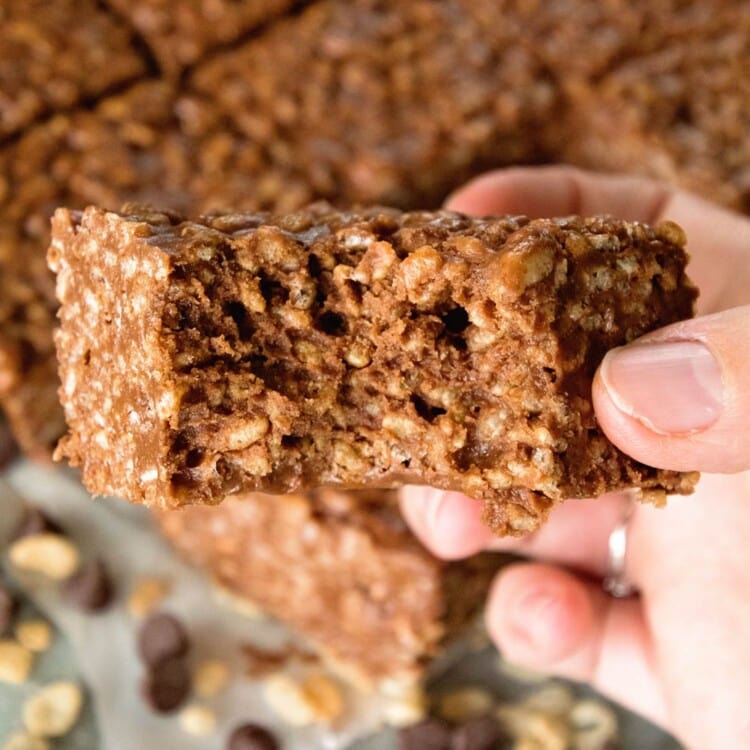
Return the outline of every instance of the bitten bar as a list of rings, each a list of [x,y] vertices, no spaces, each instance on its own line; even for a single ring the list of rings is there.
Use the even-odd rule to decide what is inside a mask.
[[[70,431],[56,452],[82,468],[84,484],[94,493],[108,493],[161,508],[220,501],[227,495],[255,490],[281,493],[331,484],[351,488],[420,483],[460,491],[483,500],[485,521],[499,534],[528,532],[540,524],[556,501],[637,486],[656,502],[669,492],[689,493],[697,476],[648,468],[619,452],[598,429],[590,399],[591,378],[605,352],[650,330],[691,315],[696,291],[685,275],[684,232],[669,221],[656,227],[599,217],[531,220],[520,217],[469,218],[452,212],[402,212],[381,208],[342,213],[320,204],[287,216],[233,214],[196,219],[134,205],[117,214],[92,207],[82,213],[61,209],[54,215],[50,262],[56,272],[61,324],[56,339],[62,384],[61,397]]]

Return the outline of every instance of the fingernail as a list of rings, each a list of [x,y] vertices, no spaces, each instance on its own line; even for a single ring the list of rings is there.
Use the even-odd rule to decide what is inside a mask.
[[[550,642],[550,628],[557,620],[557,613],[560,607],[559,598],[546,591],[537,591],[523,596],[516,602],[511,614],[513,628],[517,636],[536,648],[544,651]]]
[[[663,434],[681,434],[702,431],[713,425],[721,414],[723,403],[723,386],[720,367],[710,350],[700,342],[682,341],[637,344],[612,350],[605,356],[600,369],[601,378],[613,402],[622,412],[638,420],[655,432]]]

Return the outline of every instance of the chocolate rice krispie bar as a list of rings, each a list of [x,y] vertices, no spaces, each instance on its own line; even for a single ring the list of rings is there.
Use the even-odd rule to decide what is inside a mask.
[[[542,128],[555,119],[555,93],[549,72],[512,20],[491,0],[320,0],[299,14],[274,24],[266,33],[199,65],[188,79],[189,88],[213,99],[231,123],[252,143],[261,146],[275,172],[259,175],[259,190],[271,196],[281,193],[290,177],[309,185],[314,198],[331,200],[340,206],[361,203],[384,203],[401,207],[433,208],[466,178],[488,166],[544,160],[539,141]]]
[[[57,109],[69,108],[86,98],[103,94],[113,86],[122,84],[144,74],[147,67],[130,30],[105,11],[93,0],[1,0],[0,5],[0,139],[17,132],[39,117]]]
[[[275,497],[258,494],[229,499],[218,507],[192,507],[157,515],[163,532],[190,562],[202,567],[219,586],[281,620],[311,642],[355,682],[374,686],[386,679],[392,682],[414,682],[420,679],[429,660],[437,654],[441,646],[459,634],[481,609],[491,579],[501,562],[497,556],[481,555],[456,564],[437,560],[419,544],[399,514],[394,492],[384,490],[354,493],[325,489],[306,494]]]
[[[651,7],[652,12],[635,49],[629,49],[594,76],[581,77],[572,85],[570,71],[562,74],[566,94],[565,117],[557,126],[559,160],[603,171],[643,174],[674,183],[739,211],[750,212],[750,38],[750,4],[719,1],[684,3],[660,0]]]
[[[92,207],[83,212],[56,211],[49,259],[58,276],[61,328],[56,337],[62,384],[61,397],[70,431],[56,452],[82,468],[84,484],[94,493],[113,494],[161,508],[222,501],[226,495],[255,490],[287,492],[324,485],[359,487],[422,483],[460,491],[484,500],[485,519],[498,534],[527,532],[539,526],[555,502],[635,485],[656,501],[667,492],[690,492],[696,476],[652,469],[620,453],[598,429],[590,399],[591,378],[605,352],[652,329],[691,316],[696,291],[685,275],[684,233],[671,222],[652,227],[608,218],[530,220],[520,217],[475,219],[449,212],[406,212],[377,208],[344,214],[321,204],[288,216],[223,214],[191,221],[177,214],[134,206],[119,214]]]

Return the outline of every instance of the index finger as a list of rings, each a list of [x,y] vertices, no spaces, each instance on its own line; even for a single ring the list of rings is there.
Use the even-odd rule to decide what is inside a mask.
[[[474,215],[497,213],[524,214],[532,218],[556,216],[610,214],[623,219],[653,224],[666,219],[676,222],[686,231],[691,259],[688,271],[701,290],[698,307],[701,314],[750,303],[750,219],[660,182],[640,177],[596,174],[564,166],[502,169],[472,180],[447,200],[448,208]]]

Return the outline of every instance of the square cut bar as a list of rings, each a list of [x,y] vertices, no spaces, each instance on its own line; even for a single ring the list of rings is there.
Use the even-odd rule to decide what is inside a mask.
[[[636,50],[624,54],[587,81],[569,87],[564,118],[556,124],[559,161],[602,171],[642,174],[671,182],[734,209],[750,213],[750,5],[715,1],[683,4],[661,0],[648,6],[653,15],[641,28],[647,29]]]
[[[598,428],[590,398],[592,376],[605,352],[652,329],[691,316],[696,290],[685,275],[684,232],[670,221],[654,227],[602,217],[529,220],[522,217],[469,218],[449,211],[404,213],[383,207],[342,213],[320,204],[287,216],[232,214],[193,220],[141,206],[126,206],[122,214],[91,207],[82,213],[59,209],[54,216],[49,262],[56,272],[61,324],[56,340],[62,384],[61,397],[70,431],[56,452],[81,468],[88,489],[163,508],[222,501],[226,495],[257,490],[279,493],[330,485],[354,488],[419,483],[460,491],[483,500],[486,522],[499,534],[528,532],[540,525],[555,502],[627,487],[640,487],[656,502],[669,492],[689,493],[697,475],[656,470],[619,453]]]
[[[437,560],[412,535],[398,512],[395,492],[384,490],[345,492],[328,488],[304,494],[274,497],[257,493],[227,500],[218,507],[194,506],[158,514],[162,531],[187,560],[203,569],[225,590],[276,617],[305,637],[346,676],[358,684],[376,686],[384,680],[412,683],[422,678],[426,668],[444,644],[458,637],[481,609],[491,580],[503,560],[496,555],[480,555],[455,564]]]
[[[257,174],[257,193],[275,197],[290,182],[299,181],[309,186],[316,199],[324,198],[340,205],[384,203],[402,208],[439,207],[445,195],[473,175],[493,166],[539,161],[545,157],[541,143],[542,131],[559,119],[553,69],[538,59],[535,42],[525,34],[527,25],[515,9],[503,7],[495,0],[323,0],[309,4],[302,12],[273,24],[268,31],[202,62],[187,76],[186,87],[214,100],[232,126],[267,153],[275,171]]]
[[[57,109],[69,108],[88,98],[102,95],[115,86],[121,85],[147,73],[147,67],[131,31],[102,9],[95,0],[1,0],[0,5],[0,140],[21,130],[39,117]]]

